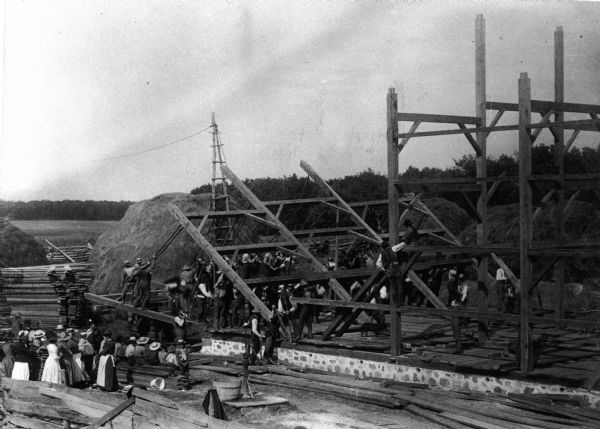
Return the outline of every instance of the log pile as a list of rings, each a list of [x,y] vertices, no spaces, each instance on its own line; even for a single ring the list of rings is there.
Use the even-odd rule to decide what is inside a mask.
[[[74,276],[74,281],[65,285],[63,296],[59,297],[55,288],[47,275],[50,265],[41,266],[10,268],[2,268],[1,275],[3,286],[1,293],[6,299],[6,304],[10,306],[13,314],[20,313],[23,319],[39,320],[44,328],[54,328],[62,317],[62,323],[71,322],[74,326],[85,315],[85,305],[84,294],[88,289],[92,281],[94,269],[94,265],[87,263],[69,263]],[[64,278],[64,266],[55,267],[57,276]]]
[[[257,367],[250,370],[249,382],[257,384],[268,385],[283,389],[302,390],[314,393],[338,397],[348,401],[364,402],[392,409],[402,409],[420,417],[448,428],[464,428],[495,429],[504,428],[529,429],[533,428],[558,429],[566,427],[589,428],[600,428],[600,410],[582,407],[582,398],[556,394],[523,394],[507,396],[474,392],[458,392],[434,390],[428,389],[426,385],[396,382],[390,383],[377,383],[371,380],[357,380],[353,378],[336,375],[328,375],[322,372],[315,373],[294,371],[282,366],[269,365],[263,368]],[[192,373],[202,369],[233,376],[241,376],[243,371],[240,367],[221,367],[213,365],[193,365]]]
[[[200,410],[179,404],[158,393],[137,388],[130,389],[126,392],[108,393],[70,388],[45,382],[19,381],[3,377],[0,381],[0,388],[3,392],[2,411],[5,415],[2,425],[9,424],[25,428],[39,428],[56,429],[66,427],[77,428],[81,427],[92,428],[103,427],[169,429],[175,428],[196,429],[204,428],[225,429],[242,429],[246,427],[234,422],[218,420],[205,414]]]
[[[91,245],[64,246],[59,249],[54,246],[47,245],[46,248],[46,257],[49,264],[68,264],[74,261],[77,263],[88,263],[92,249]],[[69,256],[70,260],[65,256],[65,254]]]

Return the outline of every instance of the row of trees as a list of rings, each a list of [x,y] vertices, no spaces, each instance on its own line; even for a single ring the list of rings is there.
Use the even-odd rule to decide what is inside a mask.
[[[120,220],[123,216],[131,203],[130,201],[120,201],[64,200],[60,201],[38,200],[26,202],[16,202],[0,201],[0,216],[18,220]]]

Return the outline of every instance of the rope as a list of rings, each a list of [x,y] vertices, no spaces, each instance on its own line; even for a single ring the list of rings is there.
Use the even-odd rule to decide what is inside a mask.
[[[97,162],[107,161],[120,159],[133,156],[142,154],[161,149],[184,141],[201,134],[213,126],[212,125],[192,134],[171,142],[151,148],[136,152],[127,154],[110,157],[96,159],[84,161],[77,162],[76,164]]]

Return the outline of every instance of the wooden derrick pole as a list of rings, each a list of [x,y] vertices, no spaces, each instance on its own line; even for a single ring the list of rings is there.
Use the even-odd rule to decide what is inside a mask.
[[[560,246],[564,241],[564,209],[565,205],[564,186],[564,157],[565,153],[564,142],[564,128],[558,127],[553,131],[554,141],[554,160],[556,169],[556,173],[560,175],[561,182],[556,191],[557,202],[555,206],[554,218],[555,240]],[[555,102],[564,102],[564,36],[562,27],[557,27],[554,36],[554,82]],[[565,278],[564,277],[565,268],[564,261],[561,257],[556,263],[554,267],[554,277],[556,285],[555,302],[555,315],[558,320],[564,318],[564,307],[563,302]],[[554,114],[555,122],[560,123],[564,121],[564,113],[560,111]],[[557,323],[557,329],[561,325]]]
[[[485,21],[482,14],[478,14],[476,18],[476,26],[475,43],[476,47],[475,58],[476,71],[475,76],[476,100],[476,116],[480,118],[480,127],[486,127],[486,68],[485,45]],[[483,180],[481,184],[481,188],[477,202],[477,210],[480,220],[476,226],[477,238],[477,245],[486,246],[488,242],[487,193],[487,181]],[[488,269],[488,257],[484,256],[479,260],[478,269],[478,288],[479,310],[485,312],[488,308],[488,289],[487,285]],[[476,154],[476,177],[487,178],[486,159],[487,154],[486,145],[487,132],[477,132],[476,137],[476,142],[479,149]],[[480,318],[478,333],[480,342],[488,339],[487,318]]]
[[[399,193],[395,183],[398,178],[398,161],[399,151],[397,133],[398,135],[398,107],[397,94],[393,88],[389,88],[387,96],[387,153],[388,175],[388,208],[389,242],[390,246],[397,244],[399,239]],[[401,314],[393,309],[397,306],[399,282],[403,280],[393,276],[389,276],[390,290],[390,302],[391,324],[390,332],[391,340],[391,355],[396,356],[402,354],[401,331]]]
[[[519,114],[519,184],[520,228],[520,350],[520,369],[524,375],[532,368],[533,362],[531,350],[532,346],[531,332],[529,324],[529,318],[531,310],[530,303],[530,286],[532,282],[532,269],[529,257],[529,250],[532,240],[532,198],[530,185],[528,180],[531,175],[532,168],[531,157],[531,140],[528,127],[531,121],[531,103],[530,80],[527,73],[521,73],[518,84]]]

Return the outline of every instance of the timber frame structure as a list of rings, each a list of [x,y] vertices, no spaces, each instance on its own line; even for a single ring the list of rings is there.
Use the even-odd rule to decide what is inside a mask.
[[[356,320],[369,322],[365,311],[374,310],[390,314],[389,358],[398,362],[403,360],[402,316],[412,314],[441,316],[442,324],[448,326],[447,318],[463,316],[476,319],[479,344],[485,344],[493,322],[519,323],[518,366],[522,374],[527,374],[534,366],[532,324],[599,330],[598,321],[566,319],[562,299],[556,299],[554,317],[533,316],[530,295],[545,275],[554,269],[558,296],[564,296],[564,266],[562,258],[577,255],[598,255],[599,247],[565,241],[563,214],[577,197],[581,188],[599,186],[600,175],[565,175],[564,157],[581,131],[600,131],[600,106],[568,103],[564,102],[563,31],[559,26],[555,34],[555,101],[530,100],[530,81],[525,73],[519,80],[519,103],[486,102],[485,23],[480,14],[476,20],[476,95],[474,116],[444,115],[398,112],[396,91],[390,87],[387,97],[387,136],[388,200],[348,203],[304,160],[299,164],[326,196],[262,202],[224,163],[220,163],[222,177],[230,182],[244,201],[234,199],[229,207],[203,212],[183,213],[174,203],[168,206],[169,211],[207,257],[211,259],[248,301],[267,319],[271,313],[252,289],[258,287],[301,282],[329,284],[329,299],[293,298],[296,303],[323,306],[335,309],[335,318],[322,330],[321,339],[307,344],[327,347],[334,337],[342,337]],[[477,177],[469,178],[419,181],[399,181],[398,156],[411,138],[463,134],[476,153]],[[387,278],[383,272],[374,268],[337,270],[338,251],[344,245],[350,248],[360,243],[375,246],[388,237],[391,245],[396,244],[403,232],[399,229],[409,215],[427,219],[430,228],[419,228],[419,235],[436,244],[407,246],[408,261],[402,265],[397,279]],[[479,309],[450,310],[420,277],[420,271],[477,266]],[[488,242],[488,202],[504,182],[518,183],[520,198],[520,246],[512,247]],[[457,191],[477,224],[477,245],[465,246],[421,199],[425,193]],[[242,278],[231,265],[242,253],[280,251],[301,261],[302,268],[276,277]],[[486,168],[486,140],[490,132],[519,131],[519,175],[514,177],[503,174],[488,178]],[[520,291],[520,313],[516,315],[489,311],[488,292],[494,279],[489,273],[488,262],[490,258],[503,269]],[[546,205],[554,198],[557,211],[554,243],[533,243],[532,222],[541,212],[541,206],[534,213],[531,188],[537,182],[550,183],[551,189],[539,204]],[[543,128],[549,128],[554,137],[556,175],[548,176],[532,176],[531,151],[533,144]],[[396,306],[397,283],[407,276],[434,308]],[[309,247],[310,240],[335,239],[335,270],[331,270]],[[315,207],[320,214],[333,211],[335,225],[313,228],[306,217],[309,208]],[[367,223],[367,214],[372,210],[384,210],[387,214],[388,232]],[[86,294],[94,301],[135,313],[130,305],[119,303],[112,298]],[[390,282],[390,305],[370,303],[386,282]],[[455,124],[457,128],[438,131],[417,131],[422,123]],[[532,259],[542,254],[551,260],[539,269],[537,278],[533,278]],[[518,124],[498,125],[503,114],[510,111],[519,112]],[[165,322],[173,318],[163,313],[137,310],[137,314]],[[520,256],[518,277],[503,259],[507,255]],[[290,229],[290,218],[304,215],[306,222],[300,230]],[[589,119],[564,121],[564,112],[588,114]],[[270,232],[251,237],[243,231],[257,226]],[[513,362],[484,364],[485,368],[514,367]],[[361,284],[351,297],[347,290],[349,282],[357,281]],[[411,122],[409,132],[399,133],[399,122]],[[220,238],[218,229],[224,225],[228,227],[227,240]],[[531,112],[542,115],[539,123],[531,123]],[[492,121],[486,124],[487,111],[497,111]],[[565,130],[573,131],[565,143]],[[573,191],[565,204],[565,192]],[[600,379],[600,369],[593,383]]]
[[[396,91],[390,87],[387,97],[387,124],[388,187],[389,201],[396,201],[403,193],[412,192],[416,201],[425,192],[457,192],[462,196],[469,213],[477,223],[477,247],[465,247],[453,236],[451,247],[436,246],[427,248],[413,248],[412,252],[432,251],[468,253],[476,257],[478,264],[478,282],[480,310],[477,314],[480,328],[485,328],[490,315],[487,300],[489,283],[488,261],[490,257],[505,270],[509,277],[518,287],[520,298],[520,370],[524,374],[533,368],[533,342],[531,324],[542,320],[532,317],[531,294],[543,277],[553,269],[556,282],[555,323],[557,327],[574,324],[573,319],[566,319],[563,305],[565,292],[564,257],[600,254],[600,248],[596,245],[569,244],[565,241],[564,216],[566,209],[584,188],[597,189],[600,184],[600,174],[565,175],[564,158],[581,131],[600,132],[600,105],[568,103],[564,101],[564,37],[562,27],[557,28],[554,35],[554,85],[555,99],[551,101],[531,100],[530,81],[526,73],[521,73],[518,84],[518,103],[492,102],[486,99],[485,21],[482,15],[477,15],[475,28],[475,116],[438,115],[398,112]],[[476,177],[469,179],[449,179],[418,181],[398,181],[398,156],[411,138],[452,135],[462,133],[474,150],[476,157]],[[511,249],[488,243],[487,204],[502,182],[517,182],[519,189],[520,239],[519,247]],[[486,139],[491,132],[518,131],[519,151],[519,175],[513,178],[503,174],[497,177],[488,177],[486,169]],[[553,243],[534,243],[533,238],[533,221],[541,212],[541,206],[533,212],[532,188],[542,181],[552,186],[540,203],[542,207],[554,197],[556,210]],[[555,175],[533,175],[531,155],[533,145],[543,128],[548,128],[554,137]],[[398,228],[401,218],[397,204],[389,204],[390,244],[396,244],[399,236]],[[520,262],[518,278],[499,255],[500,252],[518,254]],[[416,131],[422,123],[454,124],[459,128],[433,131]],[[539,269],[540,275],[533,277],[533,259],[541,254],[550,257],[550,262]],[[498,125],[504,112],[518,112],[518,124]],[[588,119],[565,121],[564,113],[576,113],[588,115]],[[398,122],[412,122],[409,131],[402,133],[398,131]],[[531,123],[531,112],[541,115],[540,123]],[[496,111],[491,123],[486,123],[486,111]],[[486,329],[480,329],[480,340],[485,340]],[[569,202],[565,205],[565,194],[572,191]],[[565,130],[572,130],[566,143]],[[471,194],[476,194],[476,205],[471,200]],[[399,320],[399,313],[392,312],[394,318]],[[392,328],[400,322],[392,320]],[[501,314],[494,314],[495,318],[502,318]]]

